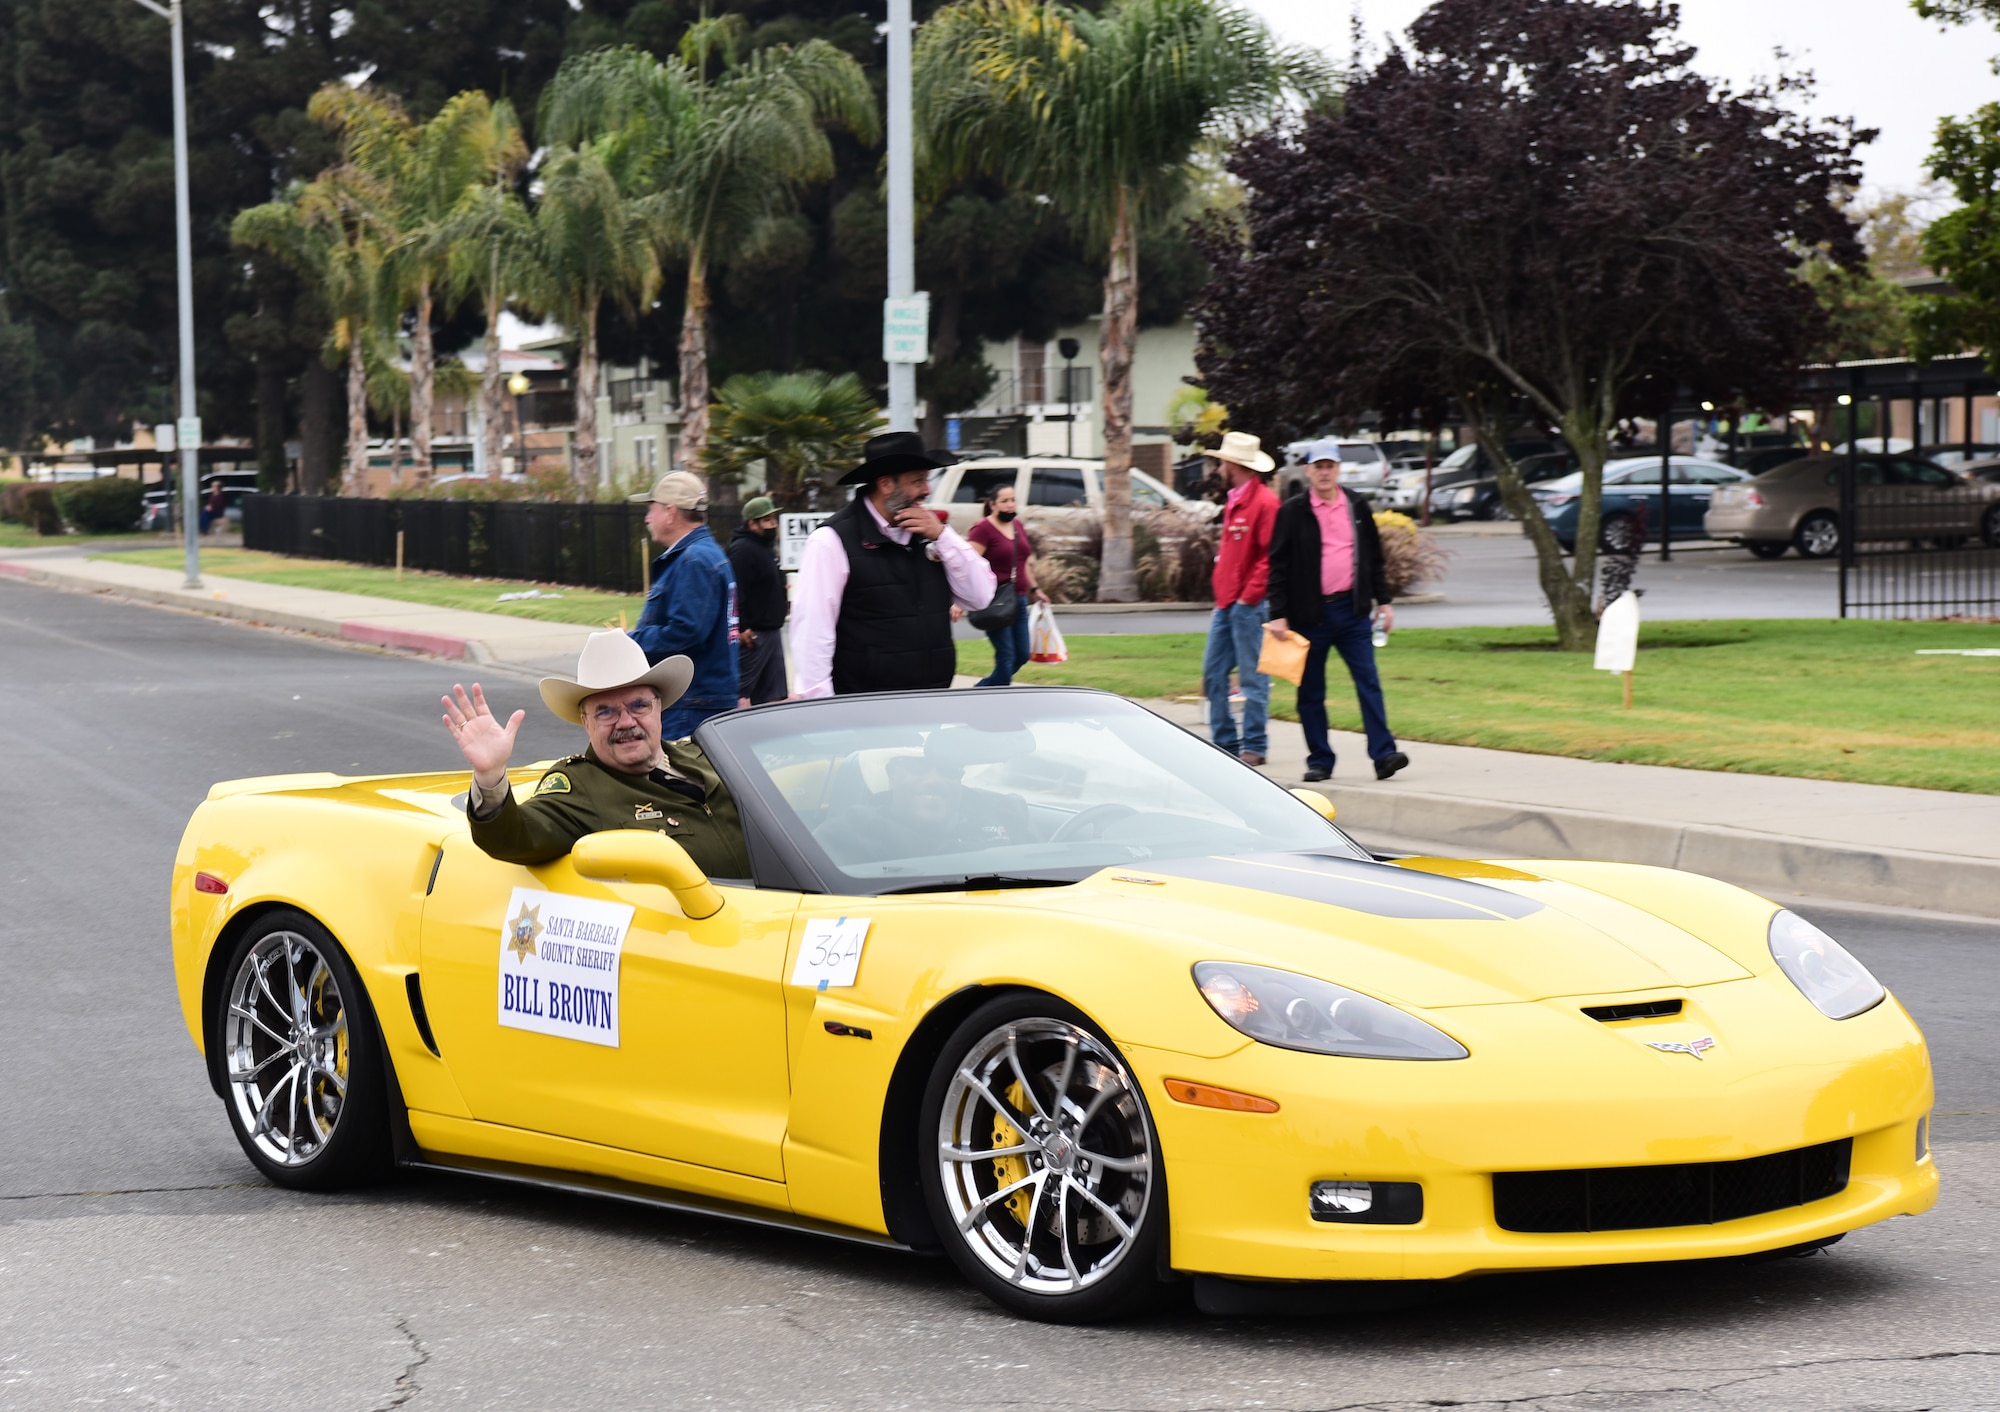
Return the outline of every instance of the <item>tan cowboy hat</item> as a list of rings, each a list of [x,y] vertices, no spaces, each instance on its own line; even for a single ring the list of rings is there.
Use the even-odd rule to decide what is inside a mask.
[[[1267,474],[1276,469],[1276,462],[1261,449],[1260,439],[1254,435],[1232,431],[1224,433],[1220,448],[1204,453],[1210,457],[1243,465],[1261,474]]]
[[[554,714],[573,725],[578,721],[582,700],[594,694],[643,684],[655,686],[662,694],[662,708],[672,705],[687,690],[694,669],[690,658],[678,654],[650,668],[644,651],[627,633],[616,631],[592,632],[579,656],[575,679],[553,676],[540,679],[541,699]]]

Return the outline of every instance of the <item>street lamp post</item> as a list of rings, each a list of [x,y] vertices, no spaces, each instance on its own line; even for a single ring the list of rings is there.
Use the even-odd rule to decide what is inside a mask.
[[[1064,395],[1066,418],[1066,455],[1074,458],[1074,425],[1077,413],[1073,373],[1073,363],[1082,346],[1077,339],[1066,337],[1058,340],[1058,350],[1065,363]]]
[[[185,546],[185,589],[200,589],[199,504],[199,453],[202,437],[196,399],[191,249],[190,192],[182,0],[162,5],[153,0],[136,0],[140,5],[170,21],[173,102],[180,404],[175,437],[181,464],[182,527]]]
[[[515,434],[516,460],[516,471],[525,477],[526,472],[525,455],[526,451],[520,415],[519,398],[530,390],[531,381],[524,373],[517,371],[508,378],[506,385],[512,397],[512,406]]]

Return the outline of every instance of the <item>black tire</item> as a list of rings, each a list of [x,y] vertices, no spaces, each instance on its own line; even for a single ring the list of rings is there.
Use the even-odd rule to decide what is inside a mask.
[[[1637,553],[1640,547],[1636,523],[1633,516],[1621,512],[1605,516],[1600,527],[1600,550],[1608,554]]]
[[[1783,557],[1791,547],[1786,541],[1744,541],[1744,547],[1754,556],[1760,559],[1773,560]]]
[[[1983,515],[1980,522],[1980,536],[1990,546],[2000,547],[2000,503],[1988,508]]]
[[[350,961],[326,929],[302,912],[285,908],[261,916],[231,949],[213,1029],[229,1122],[250,1161],[273,1183],[297,1189],[330,1190],[364,1184],[383,1176],[391,1167],[392,1147],[383,1047],[368,997]]]
[[[1167,1222],[1166,1179],[1157,1136],[1141,1087],[1107,1036],[1077,1009],[1045,994],[1017,990],[989,1000],[958,1026],[942,1049],[927,1086],[915,1136],[920,1176],[931,1221],[951,1260],[979,1291],[1011,1313],[1046,1322],[1091,1323],[1127,1316],[1157,1304],[1165,1289],[1159,1263]],[[1093,1114],[1086,1130],[1065,1129],[1061,1118]],[[1067,1109],[1054,1102],[1058,1081],[1072,1101]],[[947,1151],[1003,1154],[949,1159]],[[997,1091],[985,1080],[1011,1077]]]
[[[1837,514],[1823,510],[1809,513],[1800,521],[1793,534],[1792,543],[1800,557],[1811,559],[1831,557],[1840,551],[1841,530]]]

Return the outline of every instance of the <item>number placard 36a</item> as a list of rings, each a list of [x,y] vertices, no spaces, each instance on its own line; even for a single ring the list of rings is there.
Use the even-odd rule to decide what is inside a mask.
[[[808,919],[791,983],[821,990],[852,987],[855,983],[866,937],[871,924],[868,918],[842,917],[837,919]]]

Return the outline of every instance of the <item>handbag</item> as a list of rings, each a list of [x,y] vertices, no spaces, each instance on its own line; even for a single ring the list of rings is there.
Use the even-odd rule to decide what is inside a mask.
[[[1018,594],[1013,582],[1010,578],[998,584],[991,600],[986,606],[968,613],[967,619],[975,629],[982,631],[994,631],[1010,626],[1016,617],[1018,609]]]

